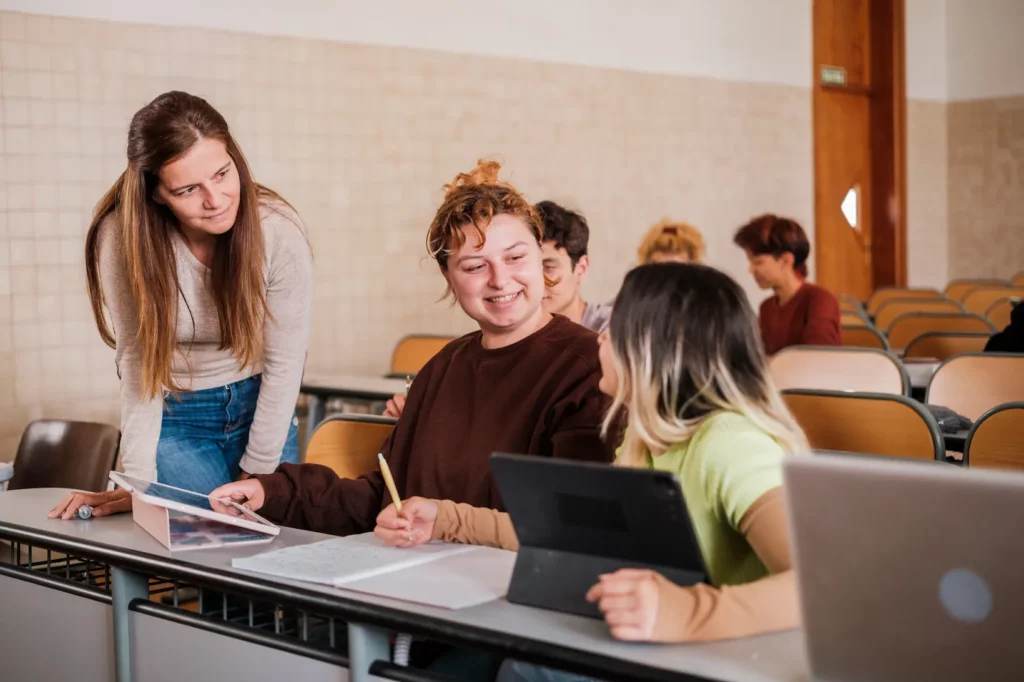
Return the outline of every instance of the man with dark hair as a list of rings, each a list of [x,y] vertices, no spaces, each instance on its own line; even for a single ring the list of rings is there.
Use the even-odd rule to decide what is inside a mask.
[[[596,332],[602,332],[610,320],[612,305],[588,303],[582,299],[580,291],[582,282],[590,266],[588,251],[589,227],[584,217],[551,201],[542,201],[535,206],[543,222],[544,230],[542,246],[544,272],[547,279],[557,283],[547,288],[542,307],[546,312],[563,315],[573,321]]]

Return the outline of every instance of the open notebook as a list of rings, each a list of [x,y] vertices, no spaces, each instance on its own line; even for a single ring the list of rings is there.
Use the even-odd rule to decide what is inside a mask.
[[[232,567],[287,579],[305,581],[391,598],[451,609],[464,608],[503,597],[506,593],[516,553],[495,549],[437,542],[406,549],[388,547],[379,539],[368,533],[282,549],[247,557],[233,558]]]

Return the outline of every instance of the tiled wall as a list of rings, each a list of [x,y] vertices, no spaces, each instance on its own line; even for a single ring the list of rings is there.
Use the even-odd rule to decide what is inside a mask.
[[[948,281],[947,193],[947,103],[912,99],[907,102],[907,256],[908,282],[913,286],[928,286],[943,289]]]
[[[978,277],[982,276],[1009,277],[1024,270],[1024,96],[951,102],[948,109],[949,267],[950,277]]]
[[[126,126],[133,112],[160,92],[179,88],[207,97],[229,120],[259,179],[278,190],[297,206],[309,227],[315,254],[314,330],[308,363],[311,368],[378,374],[386,370],[394,341],[407,332],[459,333],[472,327],[459,310],[435,301],[444,289],[435,265],[425,258],[423,240],[444,183],[483,155],[503,159],[510,178],[533,200],[552,198],[584,211],[591,221],[593,267],[584,291],[592,299],[611,298],[634,256],[635,245],[648,225],[665,216],[692,221],[707,232],[710,261],[732,273],[758,298],[730,236],[735,227],[759,211],[789,213],[809,227],[813,213],[810,94],[806,88],[730,82],[417,50],[0,13],[0,438],[0,460],[10,458],[27,421],[45,416],[118,422],[117,383],[112,357],[95,332],[84,291],[83,241],[92,206],[123,169]]]

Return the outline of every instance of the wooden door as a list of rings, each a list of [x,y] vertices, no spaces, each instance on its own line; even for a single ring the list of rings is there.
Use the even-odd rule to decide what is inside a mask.
[[[815,174],[815,257],[817,282],[839,294],[849,294],[863,301],[879,286],[905,285],[905,190],[904,153],[903,0],[813,0],[815,86],[813,94]]]

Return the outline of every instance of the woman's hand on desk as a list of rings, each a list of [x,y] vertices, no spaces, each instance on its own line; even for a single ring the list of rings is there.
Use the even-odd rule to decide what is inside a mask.
[[[642,569],[621,569],[614,573],[602,575],[599,582],[590,589],[586,596],[587,601],[597,604],[614,638],[629,641],[669,641],[658,628],[659,611],[677,612],[675,601],[676,593],[686,591],[655,572]],[[678,618],[685,618],[685,612],[679,612]]]
[[[132,498],[130,493],[123,489],[98,493],[76,492],[67,496],[48,513],[48,518],[59,518],[66,520],[74,518],[80,506],[87,505],[92,507],[92,517],[98,517],[130,511],[132,507]]]
[[[420,497],[413,497],[402,502],[402,510],[399,514],[395,505],[391,504],[378,515],[374,534],[385,541],[386,545],[398,547],[409,547],[429,542],[433,537],[434,527],[438,512],[437,502]]]
[[[257,478],[247,478],[247,479],[229,483],[218,488],[210,493],[211,505],[216,511],[237,515],[236,511],[218,502],[218,498],[231,500],[253,511],[260,509],[265,504],[265,492],[262,484]]]

